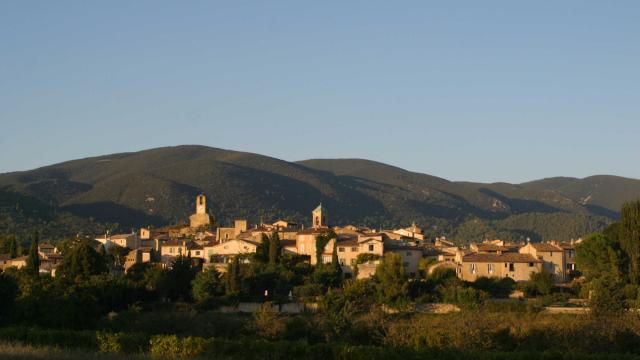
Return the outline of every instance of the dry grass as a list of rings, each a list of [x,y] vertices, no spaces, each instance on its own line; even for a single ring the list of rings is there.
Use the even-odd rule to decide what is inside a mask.
[[[61,349],[50,347],[37,347],[13,343],[0,342],[0,359],[23,360],[34,360],[38,359],[57,360],[82,360],[86,359],[99,360],[149,360],[149,356],[138,355],[106,354],[77,350]]]

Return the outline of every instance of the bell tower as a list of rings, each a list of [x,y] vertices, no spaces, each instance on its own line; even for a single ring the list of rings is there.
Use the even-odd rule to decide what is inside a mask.
[[[206,214],[206,198],[204,194],[201,194],[197,196],[196,201],[196,214]]]
[[[327,212],[325,208],[324,208],[321,203],[318,207],[313,210],[312,215],[312,227],[316,228],[327,227]]]
[[[203,226],[208,226],[212,223],[210,217],[207,212],[206,203],[206,198],[204,194],[201,194],[196,197],[196,210],[195,214],[194,214],[189,217],[190,221],[190,227],[197,228]]]

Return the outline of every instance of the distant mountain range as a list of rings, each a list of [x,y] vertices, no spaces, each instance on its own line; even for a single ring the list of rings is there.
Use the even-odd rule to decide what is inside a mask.
[[[330,223],[367,225],[373,228],[403,226],[416,222],[434,235],[446,235],[462,242],[497,237],[514,240],[569,239],[597,230],[616,218],[623,202],[640,197],[640,180],[604,175],[581,179],[561,177],[544,179],[520,184],[455,182],[372,161],[359,159],[318,159],[290,162],[256,154],[199,146],[176,146],[74,160],[28,171],[0,174],[0,209],[3,216],[0,231],[9,232],[25,223],[58,227],[60,217],[90,224],[117,223],[121,230],[150,224],[157,225],[176,223],[185,219],[194,211],[194,197],[200,193],[206,194],[211,212],[217,222],[225,226],[236,218],[247,218],[253,223],[284,218],[307,223],[311,211],[320,201],[330,212]]]

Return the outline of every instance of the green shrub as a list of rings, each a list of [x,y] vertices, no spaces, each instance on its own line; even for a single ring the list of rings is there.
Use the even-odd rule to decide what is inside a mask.
[[[146,352],[149,347],[149,336],[144,334],[130,333],[117,333],[99,332],[95,334],[99,351],[107,353],[139,353]]]
[[[211,343],[213,341],[198,337],[192,337],[180,338],[174,335],[155,336],[151,338],[149,350],[150,354],[157,357],[180,358],[190,358],[204,354],[207,350],[212,348]]]

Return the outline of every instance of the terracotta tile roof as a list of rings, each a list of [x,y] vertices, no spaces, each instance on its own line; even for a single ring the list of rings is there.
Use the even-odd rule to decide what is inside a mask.
[[[574,244],[566,243],[561,243],[560,242],[559,247],[566,250],[575,249],[575,245]]]
[[[188,240],[190,241],[174,240],[173,241],[169,241],[164,243],[165,244],[161,244],[161,247],[180,246],[186,246],[187,250],[194,249],[199,250],[203,249],[203,246],[198,244],[194,241]]]
[[[384,243],[384,248],[386,252],[386,250],[393,251],[418,251],[423,252],[423,249],[419,247],[405,244]]]
[[[358,241],[357,237],[344,237],[340,238],[340,236],[337,240],[337,245],[340,246],[358,246]]]
[[[115,234],[110,236],[111,239],[122,239],[127,238],[131,236],[134,236],[134,234]]]
[[[476,244],[478,251],[500,251],[505,252],[509,250],[508,248],[503,246],[492,244],[483,243],[481,244]]]
[[[462,261],[466,263],[470,262],[487,263],[542,263],[542,261],[535,258],[531,254],[509,253],[505,253],[501,254],[471,254],[463,256]]]
[[[376,237],[371,237],[368,236],[364,237],[360,237],[358,240],[359,243],[362,243],[372,241],[382,241],[381,239]]]
[[[553,252],[562,251],[562,249],[557,246],[554,245],[549,243],[531,243],[532,247],[534,247],[537,251],[546,252]]]
[[[304,235],[321,234],[329,232],[331,230],[328,228],[309,228],[298,231],[299,236],[300,235]]]

